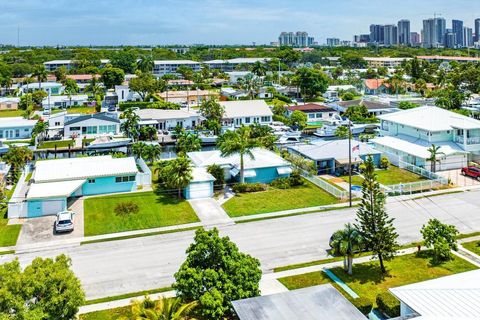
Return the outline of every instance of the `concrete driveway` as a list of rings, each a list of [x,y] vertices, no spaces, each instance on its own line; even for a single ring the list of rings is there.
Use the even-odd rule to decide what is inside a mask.
[[[467,176],[463,176],[461,173],[461,169],[452,169],[454,170],[449,170],[438,172],[436,173],[438,174],[445,178],[450,179],[450,181],[454,184],[458,186],[463,187],[475,186],[480,185],[480,181],[477,180],[473,178]]]
[[[76,199],[68,208],[76,213],[74,222],[75,228],[73,232],[69,233],[55,234],[54,229],[54,223],[56,219],[56,216],[46,216],[42,217],[25,219],[17,242],[17,246],[42,242],[58,241],[59,240],[76,238],[84,236],[83,202],[83,199]]]

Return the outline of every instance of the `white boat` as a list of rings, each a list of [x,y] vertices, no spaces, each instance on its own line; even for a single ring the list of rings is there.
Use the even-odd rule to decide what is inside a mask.
[[[3,141],[0,141],[0,154],[2,154],[7,153],[9,149],[9,145],[3,143]]]
[[[131,139],[127,138],[116,139],[111,136],[106,135],[104,136],[99,136],[87,146],[86,145],[86,149],[106,149],[117,148],[126,147],[131,141]]]
[[[285,144],[300,143],[301,141],[301,132],[299,131],[288,131],[283,133],[283,135],[279,137],[278,141],[275,143],[280,144]]]
[[[281,136],[285,134],[285,132],[291,131],[291,129],[290,127],[285,125],[283,122],[275,121],[268,125],[272,130],[273,128],[273,134],[280,137]]]
[[[207,131],[201,131],[203,132],[198,132],[198,136],[203,144],[215,144],[218,138],[218,136],[213,134],[213,132]]]
[[[322,127],[317,129],[314,135],[320,137],[334,137],[337,129],[342,126],[350,126],[351,131],[353,135],[357,135],[365,131],[366,125],[360,124],[354,124],[347,120],[343,120],[340,116],[336,115],[336,116],[329,119],[325,120]]]

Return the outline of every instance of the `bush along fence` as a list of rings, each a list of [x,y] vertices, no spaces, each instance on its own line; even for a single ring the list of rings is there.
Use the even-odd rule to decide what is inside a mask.
[[[294,167],[297,169],[301,172],[302,177],[329,193],[339,199],[347,199],[349,195],[347,191],[339,189],[325,181],[306,171],[298,167]]]

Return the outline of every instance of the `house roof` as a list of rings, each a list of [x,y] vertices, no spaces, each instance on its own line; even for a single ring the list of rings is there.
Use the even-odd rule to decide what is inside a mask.
[[[403,152],[409,154],[425,159],[429,158],[431,153],[427,150],[431,147],[432,143],[430,142],[413,137],[404,135],[398,135],[396,136],[385,136],[376,138],[371,140],[372,142],[398,150]],[[438,152],[447,156],[454,154],[463,154],[467,152],[462,149],[456,144],[453,142],[436,142],[435,145],[440,147]]]
[[[210,165],[215,164],[222,166],[227,166],[231,167],[240,166],[240,156],[237,154],[231,156],[223,157],[222,158],[220,150],[214,150],[210,151],[188,152],[188,156],[196,167],[206,167]],[[273,152],[260,148],[256,148],[252,150],[255,159],[251,159],[248,155],[244,157],[244,165],[245,169],[251,169],[273,167],[289,166],[290,164]]]
[[[246,64],[250,64],[258,62],[265,62],[269,60],[271,60],[271,58],[233,58],[235,59],[231,59],[223,60],[221,59],[206,61],[203,63],[210,64],[241,64],[245,63]]]
[[[360,105],[364,106],[369,110],[391,109],[397,109],[389,104],[384,103],[375,101],[366,100],[360,99],[356,99],[358,100],[343,101],[337,102],[338,105],[342,107],[347,108],[351,106],[355,106]]]
[[[269,107],[264,100],[242,100],[238,101],[222,101],[218,102],[225,108],[225,113],[224,118],[230,119],[232,118],[253,117],[268,116],[272,116],[273,114]]]
[[[66,122],[65,125],[66,126],[85,121],[91,119],[99,120],[117,123],[120,123],[120,120],[114,118],[101,113],[96,113],[98,114],[92,114],[79,116]]]
[[[0,118],[0,128],[4,128],[23,127],[32,127],[36,124],[38,120],[31,120],[25,119],[21,117],[3,117],[5,118]]]
[[[138,171],[134,157],[122,158],[113,158],[110,156],[99,156],[95,157],[75,158],[38,161],[36,161],[36,168],[33,177],[35,183],[56,182],[60,181],[75,180],[111,176],[136,174]]]
[[[156,65],[187,65],[200,64],[200,62],[189,60],[155,60],[154,63]]]
[[[393,294],[417,313],[420,315],[413,319],[426,320],[469,319],[480,319],[480,270],[474,270],[457,274],[390,289]]]
[[[186,98],[188,93],[188,97],[205,96],[213,96],[218,95],[218,93],[207,90],[192,90],[186,91],[188,90],[184,90],[180,91],[172,91],[164,92],[159,93],[159,96],[164,99],[169,98]]]
[[[36,199],[51,198],[68,197],[79,188],[82,186],[86,179],[81,179],[79,180],[73,180],[56,182],[44,183],[33,183],[30,187],[27,194],[27,199],[29,200]]]
[[[193,178],[191,182],[200,182],[215,181],[215,180],[214,176],[207,172],[206,169],[207,168],[193,168],[192,171],[192,176]]]
[[[378,117],[379,119],[424,130],[429,131],[445,131],[455,129],[480,129],[480,121],[469,117],[446,110],[445,109],[433,106],[425,106],[382,115]]]
[[[301,105],[294,105],[286,107],[289,111],[293,111],[298,110],[304,112],[337,112],[333,108],[323,105],[312,103],[307,103],[309,104]]]
[[[386,79],[365,79],[364,83],[367,88],[371,90],[375,90],[379,88],[381,86],[389,87],[388,83],[386,83]]]
[[[287,148],[297,152],[313,160],[319,160],[334,159],[340,161],[349,157],[349,145],[348,139],[343,139],[341,140],[319,141],[314,141],[310,144],[301,144],[289,147]],[[352,159],[360,158],[358,157],[362,156],[382,153],[372,148],[365,143],[363,143],[352,139],[351,144],[352,149],[357,146],[360,148],[352,151]]]
[[[344,297],[329,283],[324,285],[316,286],[295,290],[280,293],[233,301],[232,304],[240,320],[280,320],[284,319],[295,320],[366,320],[365,316]]]
[[[185,110],[172,110],[152,109],[141,109],[136,112],[140,118],[140,119],[145,120],[158,120],[181,119],[185,119],[193,117],[199,117],[198,113],[183,111]]]
[[[77,81],[85,81],[93,79],[94,75],[88,74],[73,74],[71,75],[66,75],[67,79],[71,79]],[[100,76],[96,75],[95,74],[95,78],[97,78]]]

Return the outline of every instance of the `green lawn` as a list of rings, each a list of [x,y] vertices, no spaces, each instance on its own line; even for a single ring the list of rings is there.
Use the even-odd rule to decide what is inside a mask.
[[[86,114],[91,114],[96,113],[95,107],[91,107],[79,106],[77,107],[70,107],[66,109],[67,113],[71,114],[75,113]],[[62,112],[65,110],[61,109],[57,109],[52,112],[55,113],[53,114]]]
[[[391,288],[432,279],[440,277],[473,270],[478,268],[468,262],[455,256],[453,260],[444,263],[440,265],[432,265],[427,251],[423,251],[420,255],[412,254],[399,256],[386,263],[388,274],[384,276],[381,275],[378,261],[374,261],[360,264],[354,264],[352,277],[346,274],[343,268],[334,268],[330,270],[348,285],[348,286],[360,296],[368,298],[374,303],[378,294],[386,291]],[[330,282],[323,272],[314,272],[280,279],[280,280],[288,289],[296,289]]]
[[[403,183],[417,182],[418,181],[426,180],[426,178],[406,170],[390,165],[388,169],[384,170],[376,170],[377,180],[380,184],[387,185],[393,185]],[[352,176],[352,185],[362,185],[364,179],[357,175]],[[342,179],[348,182],[348,176],[341,176]]]
[[[4,219],[2,214],[2,217],[0,217],[0,247],[9,246],[14,246],[16,243],[22,226],[20,225],[7,225],[8,221],[8,219]]]
[[[477,241],[466,242],[461,244],[464,248],[478,255],[480,255],[480,241],[477,240]]]
[[[260,192],[239,194],[224,203],[223,207],[230,216],[234,217],[264,213],[280,211],[301,208],[305,208],[338,203],[339,200],[322,189],[307,181],[304,186],[296,187],[289,189],[274,189],[270,188],[266,191]]]
[[[23,110],[1,110],[0,113],[0,118],[7,117],[19,117],[23,116],[23,115],[25,111]]]
[[[355,175],[353,175],[352,178],[352,185],[356,185],[360,186],[362,185],[364,180],[361,176]],[[348,183],[349,182],[349,178],[348,175],[347,176],[343,176],[339,177],[341,178]]]
[[[125,306],[127,307],[122,307],[118,308],[99,311],[80,315],[80,320],[116,320],[120,318],[125,317],[129,320],[132,316],[131,311],[131,307],[129,306]]]
[[[54,149],[56,145],[57,148],[64,148],[73,147],[75,142],[72,140],[59,140],[55,141],[45,141],[38,145],[38,149]]]
[[[189,223],[198,222],[199,220],[188,202],[184,200],[178,200],[168,195],[158,195],[153,192],[140,192],[136,193],[124,194],[110,196],[89,198],[84,201],[85,236],[89,236],[126,231],[178,225]],[[137,204],[139,208],[139,213],[124,216],[118,216],[114,211],[117,204],[123,202],[133,202]]]

